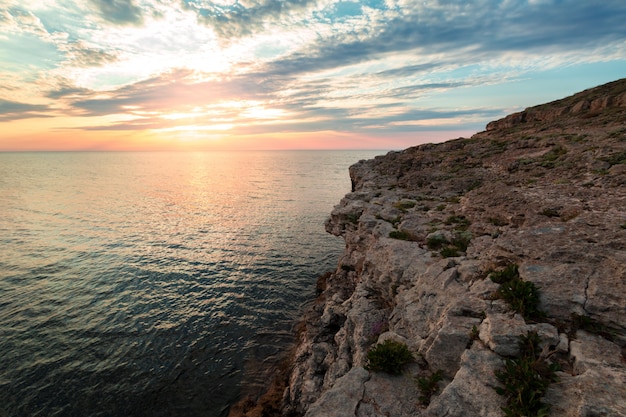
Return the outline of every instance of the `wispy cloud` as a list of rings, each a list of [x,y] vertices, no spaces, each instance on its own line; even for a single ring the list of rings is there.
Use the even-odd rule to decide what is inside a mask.
[[[420,57],[449,52],[462,62],[473,62],[484,60],[487,55],[523,51],[529,55],[572,50],[592,50],[600,45],[614,43],[623,45],[626,38],[626,26],[621,23],[621,19],[626,16],[626,3],[619,1],[609,1],[598,4],[574,1],[563,1],[530,6],[524,1],[495,2],[484,1],[479,3],[418,2],[398,13],[377,33],[368,33],[368,37],[355,37],[348,34],[334,35],[326,39],[321,39],[304,50],[276,60],[269,65],[269,72],[277,75],[294,74],[351,65],[399,53],[413,52],[417,63],[388,71],[396,71],[396,75],[405,75],[407,70],[425,70],[438,64],[419,62]]]
[[[101,48],[93,47],[88,46],[85,42],[79,41],[72,41],[58,45],[59,50],[65,52],[68,65],[80,68],[101,66],[118,61],[118,57],[115,53],[107,51]]]
[[[143,16],[141,8],[135,5],[132,0],[89,0],[97,10],[102,18],[107,21],[116,24],[129,24],[138,25],[143,22]]]
[[[0,99],[0,121],[9,121],[32,118],[53,117],[49,112],[50,108],[44,105],[37,105],[22,103]]]
[[[199,21],[212,27],[221,38],[226,39],[238,38],[252,35],[267,30],[269,25],[277,24],[286,20],[290,23],[303,18],[302,14],[316,9],[321,2],[320,0],[293,0],[289,1],[277,0],[246,0],[238,2],[202,1],[195,1],[181,0],[184,7],[197,13]]]

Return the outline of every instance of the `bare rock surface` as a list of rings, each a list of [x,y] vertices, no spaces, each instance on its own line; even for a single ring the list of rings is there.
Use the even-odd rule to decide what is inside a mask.
[[[551,385],[543,401],[559,416],[626,416],[626,78],[564,99],[532,108],[489,124],[485,132],[439,144],[422,145],[354,164],[349,170],[354,189],[334,208],[326,225],[327,231],[344,239],[346,246],[336,271],[328,276],[320,296],[305,316],[282,405],[282,416],[443,416],[501,416],[505,400],[493,389],[500,385],[494,372],[519,353],[519,335],[532,331],[538,334],[547,361],[561,364],[558,381]],[[490,274],[516,264],[519,278],[539,288],[539,309],[545,314],[530,319],[518,313],[497,293],[500,285],[490,280]],[[399,377],[364,370],[369,349],[388,338],[405,343],[416,358]],[[430,402],[421,401],[416,379],[440,371],[442,378]]]
[[[365,384],[370,378],[369,372],[362,368],[358,367],[352,369],[345,375],[336,381],[332,388],[326,391],[319,400],[314,403],[308,410],[305,417],[323,416],[344,416],[355,415],[357,411],[357,407],[364,397]]]
[[[502,416],[501,406],[503,402],[492,387],[498,385],[493,372],[502,366],[503,361],[497,354],[479,344],[477,344],[464,352],[460,361],[460,368],[454,378],[432,402],[423,415],[428,416],[448,416],[452,417],[473,416],[497,417]]]

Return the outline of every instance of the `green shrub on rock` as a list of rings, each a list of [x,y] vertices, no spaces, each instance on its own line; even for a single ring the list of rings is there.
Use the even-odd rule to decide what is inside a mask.
[[[511,264],[501,271],[495,271],[490,274],[491,280],[495,283],[501,284],[496,293],[497,297],[502,299],[508,303],[512,310],[522,315],[525,320],[531,320],[536,321],[543,318],[545,314],[539,307],[540,300],[539,295],[539,290],[533,282],[521,280],[518,270],[518,265]]]
[[[398,230],[394,230],[389,233],[389,237],[394,239],[405,240],[411,240],[411,236],[409,232]]]
[[[457,248],[453,246],[447,246],[440,251],[441,256],[445,258],[454,257],[460,256]]]
[[[520,352],[519,357],[512,359],[507,359],[504,368],[495,372],[496,377],[502,386],[495,388],[496,392],[506,398],[507,404],[503,409],[506,417],[533,417],[548,416],[549,406],[541,401],[551,383],[557,380],[556,372],[559,365],[548,363],[540,351],[540,339],[536,332],[529,332],[525,335],[521,335],[519,340]]]
[[[539,308],[539,291],[535,284],[529,281],[524,281],[520,279],[515,279],[501,285],[497,292],[500,298],[504,299],[514,311],[519,313],[527,320],[537,320],[543,318],[544,314]]]
[[[393,206],[403,212],[406,212],[407,210],[416,206],[416,202],[414,201],[408,200],[402,200],[404,201],[399,201],[393,204]]]
[[[454,245],[458,250],[465,253],[470,243],[472,236],[470,232],[464,231],[462,232],[457,232],[454,236],[452,240],[452,245]]]
[[[446,237],[441,234],[434,234],[427,239],[427,247],[432,250],[435,250],[440,249],[445,245],[449,244],[450,243]]]
[[[364,368],[371,371],[380,371],[392,374],[400,374],[404,366],[413,360],[413,356],[405,344],[388,339],[372,348],[367,354],[367,362]]]
[[[519,277],[518,266],[515,264],[508,264],[503,270],[491,272],[490,277],[493,283],[502,284],[510,281],[514,279],[518,279]]]
[[[464,231],[468,229],[471,224],[471,221],[464,216],[460,215],[461,216],[455,215],[450,215],[444,222],[444,224],[449,225],[455,225],[455,229],[457,230]]]
[[[466,252],[468,247],[471,240],[471,233],[467,231],[463,231],[459,232],[456,232],[454,236],[452,237],[452,241],[447,244],[440,250],[440,254],[445,258],[450,257],[456,257],[461,255],[460,252]],[[439,245],[439,242],[448,241],[442,236],[440,237],[445,240],[442,240],[438,242],[430,239],[428,240],[427,244],[431,249],[431,246],[435,247]],[[433,238],[437,237],[436,234]]]

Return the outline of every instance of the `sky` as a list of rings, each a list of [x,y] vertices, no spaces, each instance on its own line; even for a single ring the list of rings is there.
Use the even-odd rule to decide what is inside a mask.
[[[418,144],[471,136],[493,120],[534,105],[562,98],[584,89],[626,77],[626,0],[423,0],[26,0],[0,0],[0,151],[41,150],[211,150],[268,149],[401,149]]]

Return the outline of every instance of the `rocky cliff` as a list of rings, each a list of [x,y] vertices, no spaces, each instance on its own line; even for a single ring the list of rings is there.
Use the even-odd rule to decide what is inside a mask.
[[[420,146],[354,164],[349,170],[354,189],[335,207],[326,225],[327,232],[344,238],[346,245],[337,269],[318,283],[320,295],[305,315],[282,400],[282,415],[383,417],[390,416],[502,416],[508,395],[496,392],[505,383],[495,376],[521,354],[520,336],[535,334],[540,342],[536,362],[557,370],[541,400],[557,416],[626,416],[626,78],[489,123],[487,130],[471,137]],[[367,370],[368,352],[387,339],[406,345],[415,358],[397,375]],[[507,297],[502,277],[508,272],[527,293]],[[435,381],[427,396],[420,381]]]

